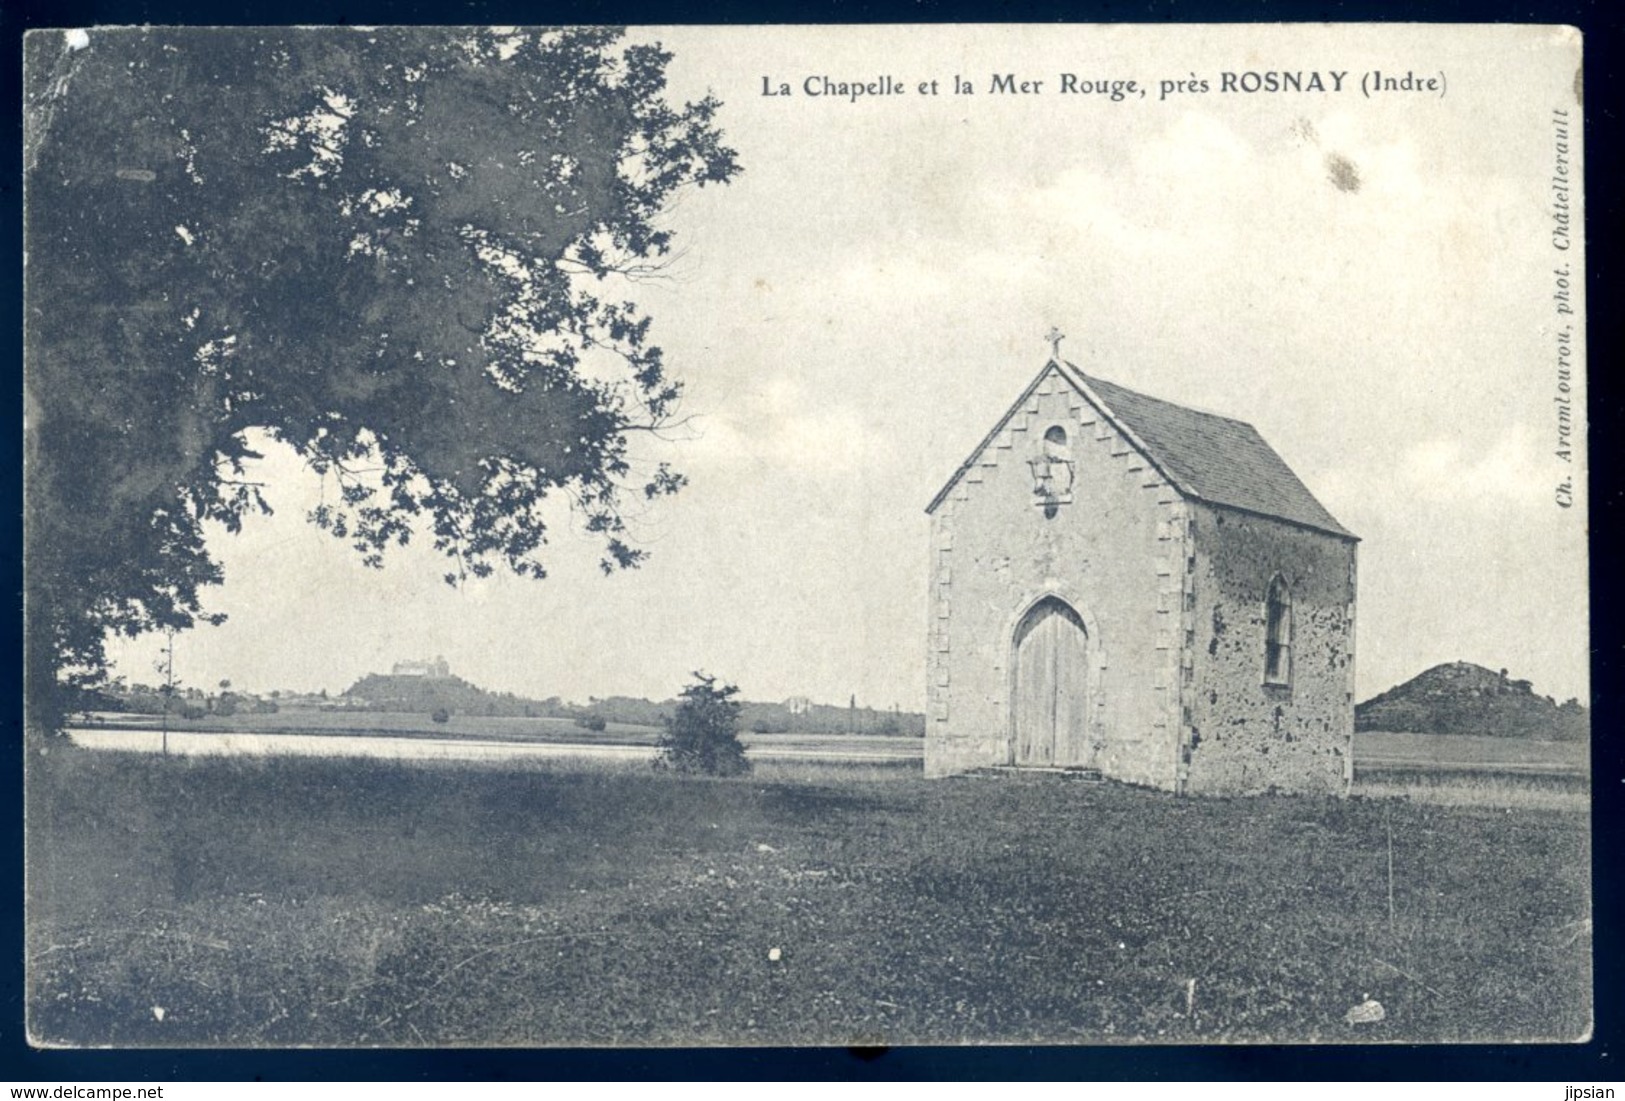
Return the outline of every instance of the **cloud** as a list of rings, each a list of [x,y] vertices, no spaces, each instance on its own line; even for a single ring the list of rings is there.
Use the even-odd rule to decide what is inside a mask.
[[[1397,470],[1406,494],[1415,499],[1455,503],[1485,509],[1535,502],[1544,508],[1550,495],[1552,478],[1550,457],[1541,452],[1528,430],[1517,424],[1485,448],[1474,448],[1458,439],[1441,437],[1417,443],[1405,451],[1398,461]]]
[[[713,413],[695,418],[695,439],[685,446],[681,459],[686,469],[734,471],[744,467],[770,467],[781,477],[842,479],[873,465],[887,449],[884,435],[864,410],[817,396],[798,378],[783,376],[767,380],[753,390],[736,394],[732,402]]]

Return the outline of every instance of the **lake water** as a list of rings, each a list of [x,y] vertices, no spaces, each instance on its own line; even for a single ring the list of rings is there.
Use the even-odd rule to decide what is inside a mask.
[[[411,760],[497,761],[532,759],[575,759],[644,762],[653,760],[656,750],[651,746],[501,741],[466,738],[282,734],[190,730],[168,733],[168,752],[179,755],[294,755],[359,757]],[[923,751],[892,748],[777,746],[753,745],[746,752],[752,760],[796,760],[869,763],[894,763],[920,760]],[[164,735],[158,730],[95,729],[79,727],[67,730],[73,742],[91,748],[136,752],[161,752]]]
[[[371,734],[279,733],[190,729],[168,733],[168,752],[178,755],[289,755],[407,760],[479,761],[588,760],[637,763],[652,761],[657,751],[651,746],[486,739],[475,735],[452,736]],[[787,744],[774,744],[761,736],[746,735],[748,758],[759,761],[811,761],[889,765],[919,762],[923,755],[923,741],[917,739],[802,735]],[[1520,775],[1585,776],[1585,766],[1553,761],[1430,760],[1409,753],[1361,753],[1356,760],[1357,775],[1374,771],[1436,773],[1469,772]],[[161,752],[163,736],[159,730],[74,727],[67,732],[76,743],[91,748],[133,752]]]

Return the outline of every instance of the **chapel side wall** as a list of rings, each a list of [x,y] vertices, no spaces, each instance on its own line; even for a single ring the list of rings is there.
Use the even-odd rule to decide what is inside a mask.
[[[1355,543],[1287,523],[1200,504],[1193,508],[1195,643],[1192,649],[1185,791],[1192,793],[1253,793],[1275,790],[1345,794],[1352,775]],[[1277,572],[1288,582],[1292,599],[1291,678],[1287,687],[1265,684],[1265,608],[1269,583]]]
[[[1022,612],[1047,595],[1059,596],[1080,612],[1090,633],[1091,737],[1099,746],[1097,764],[1107,776],[1172,790],[1176,780],[1183,593],[1186,582],[1186,504],[1153,467],[1070,385],[1052,374],[1040,386],[933,515],[926,773],[933,776],[1010,763],[1012,634]],[[1060,505],[1052,520],[1035,504],[1029,462],[1047,428],[1065,426],[1076,471],[1071,502]]]

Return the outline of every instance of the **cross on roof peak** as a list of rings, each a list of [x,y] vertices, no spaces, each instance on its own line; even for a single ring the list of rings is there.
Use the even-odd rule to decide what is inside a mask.
[[[1052,325],[1049,330],[1045,335],[1045,339],[1049,341],[1052,351],[1052,356],[1057,362],[1060,358],[1060,345],[1065,336],[1058,328]]]

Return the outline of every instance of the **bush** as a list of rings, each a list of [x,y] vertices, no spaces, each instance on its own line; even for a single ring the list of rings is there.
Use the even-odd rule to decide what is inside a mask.
[[[734,685],[717,686],[714,677],[696,671],[695,682],[682,690],[675,713],[664,720],[665,730],[658,743],[656,766],[679,772],[729,776],[749,771],[750,765],[738,733],[741,704],[734,698],[740,690]]]
[[[575,726],[594,732],[603,732],[607,726],[605,718],[599,715],[581,715],[576,718]]]
[[[449,722],[450,714],[448,710],[442,707],[434,710],[431,715],[432,721],[442,724]]]
[[[167,710],[172,711],[179,709],[173,705],[166,705],[165,697],[151,692],[137,692],[125,696],[119,699],[117,705],[107,710],[152,715],[159,715]]]

